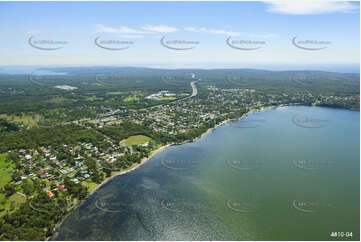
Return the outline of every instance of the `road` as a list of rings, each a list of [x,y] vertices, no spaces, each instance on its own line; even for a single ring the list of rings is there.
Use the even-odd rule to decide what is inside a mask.
[[[198,92],[197,88],[195,84],[198,81],[192,81],[190,84],[192,88],[192,93],[191,95],[181,99],[177,99],[173,101],[179,101],[194,97],[198,94]],[[84,118],[84,119],[72,121],[65,122],[63,123],[64,125],[73,123],[78,124],[83,121],[89,121],[93,119],[89,118]],[[165,104],[161,104],[157,105],[146,108],[136,109],[139,110],[150,110],[150,109],[164,105],[167,105]],[[117,111],[110,115],[106,115],[101,117],[95,118],[97,119],[101,119],[106,117],[110,117],[116,114],[117,112]],[[49,127],[51,127],[50,125]]]
[[[197,89],[196,84],[195,86],[196,81],[194,81],[190,83],[190,84],[192,88],[192,95],[189,97],[193,97],[196,96],[198,92]]]

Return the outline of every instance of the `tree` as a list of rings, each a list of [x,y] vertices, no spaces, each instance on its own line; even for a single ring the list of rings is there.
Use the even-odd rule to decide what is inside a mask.
[[[4,187],[4,192],[7,197],[9,197],[15,193],[16,192],[15,187],[15,185],[13,184],[6,184]]]
[[[26,195],[30,195],[32,194],[34,190],[34,186],[32,182],[28,180],[25,180],[22,184],[22,188],[24,192]]]
[[[112,171],[109,169],[105,169],[106,176],[107,178],[111,176]]]

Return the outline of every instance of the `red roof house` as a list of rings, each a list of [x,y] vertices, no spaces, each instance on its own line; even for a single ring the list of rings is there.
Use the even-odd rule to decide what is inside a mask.
[[[48,191],[47,192],[48,197],[53,197],[54,195],[50,190]]]

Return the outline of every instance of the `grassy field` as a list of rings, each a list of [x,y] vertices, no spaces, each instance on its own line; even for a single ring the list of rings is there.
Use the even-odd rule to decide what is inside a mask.
[[[58,103],[71,102],[76,101],[76,100],[64,98],[62,97],[57,97],[50,99],[44,102],[51,103]]]
[[[131,136],[121,142],[127,146],[129,146],[143,144],[151,140],[152,139],[146,136],[141,135],[137,135],[135,136]]]
[[[110,95],[120,95],[124,93],[122,92],[118,91],[120,92],[108,92],[105,94]]]
[[[38,114],[30,115],[26,115],[18,116],[12,115],[0,114],[0,118],[2,118],[10,122],[22,123],[23,124],[31,127],[36,125],[42,117],[42,116]]]
[[[89,101],[103,100],[103,98],[100,98],[99,96],[99,98],[95,96],[92,96],[88,97],[84,100]]]
[[[124,122],[120,120],[117,120],[113,121],[109,121],[108,124],[111,125],[115,125],[123,123]]]
[[[161,100],[174,100],[177,98],[175,97],[169,96],[171,97],[162,97]]]
[[[129,96],[131,97],[127,97],[122,100],[126,102],[134,101],[138,101],[140,99],[138,97],[134,96]]]
[[[9,162],[7,162],[6,158],[6,154],[0,154],[0,188],[1,188],[8,183],[11,179],[11,175],[10,171],[12,170],[13,164]]]
[[[26,200],[27,199],[23,196],[17,193],[13,194],[12,196],[10,196],[9,200],[10,202],[13,201],[18,204],[24,203]]]
[[[98,184],[90,181],[84,181],[83,180],[82,185],[87,187],[88,188],[88,192],[92,191]]]
[[[17,193],[15,193],[7,199],[6,198],[4,195],[5,194],[0,194],[0,217],[4,215],[5,215],[6,211],[7,210],[11,209],[12,202],[15,209],[21,204],[25,202],[26,202],[26,198],[23,196]]]

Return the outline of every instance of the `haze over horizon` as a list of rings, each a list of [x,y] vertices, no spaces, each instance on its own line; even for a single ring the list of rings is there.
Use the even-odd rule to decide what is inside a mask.
[[[3,2],[0,11],[0,24],[3,34],[0,44],[0,66],[132,66],[169,69],[190,68],[244,68],[278,70],[317,70],[359,73],[359,31],[355,31],[355,26],[359,26],[359,2],[303,2],[296,8],[286,2],[282,4],[273,1],[261,2],[158,2],[154,3],[138,2],[114,2],[107,4],[96,2]],[[255,50],[240,50],[227,45],[227,39],[230,43],[243,41],[243,47],[247,41],[258,42],[252,46]],[[313,41],[323,42],[312,45],[322,49],[315,51],[311,51],[299,48],[293,45],[294,38],[306,45]],[[194,43],[185,45],[175,43],[173,47],[188,47],[192,49],[177,51],[161,45],[162,37],[167,44],[173,41],[186,41]],[[125,47],[125,49],[113,51],[95,45],[97,37],[100,44],[102,40],[112,41],[107,47]],[[55,50],[44,50],[31,46],[31,42],[43,47],[61,47]],[[45,41],[62,42],[57,45],[53,43],[46,45]],[[67,18],[62,17],[58,12],[67,12]]]
[[[10,66],[0,65],[0,74],[28,74],[31,72],[35,72],[41,68],[86,68],[84,67],[93,68],[109,67],[114,68],[146,68],[151,69],[174,70],[190,69],[199,70],[205,70],[228,69],[248,69],[270,71],[323,71],[327,72],[350,73],[360,73],[360,67],[358,64],[352,65],[335,65],[313,66],[287,66],[287,64],[283,65],[275,66],[260,66],[256,67],[248,66],[208,66],[205,64],[206,67],[196,67],[192,66],[178,67],[165,67],[161,65],[148,66],[144,65],[134,65],[132,66],[120,65],[58,65],[48,66],[50,65],[40,65],[36,66],[30,65],[14,66]],[[43,75],[40,71],[38,75]]]

